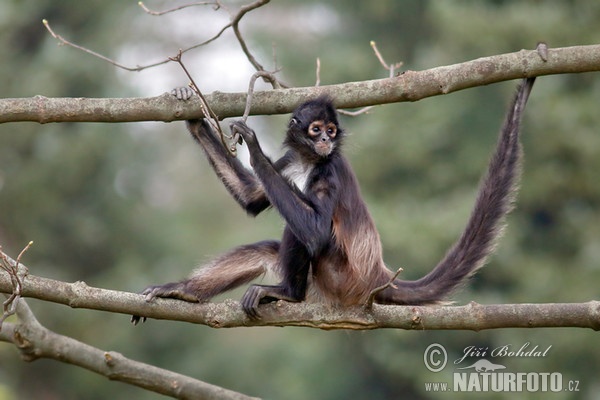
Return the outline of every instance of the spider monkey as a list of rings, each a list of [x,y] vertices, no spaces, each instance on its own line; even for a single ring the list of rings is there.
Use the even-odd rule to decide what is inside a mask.
[[[240,120],[231,123],[232,131],[239,133],[248,146],[253,173],[228,152],[205,120],[187,120],[187,128],[203,150],[217,175],[234,198],[253,217],[272,205],[287,223],[280,241],[264,241],[237,247],[195,271],[183,281],[147,287],[143,292],[148,302],[156,297],[174,298],[192,302],[206,301],[218,294],[249,282],[272,269],[282,279],[278,285],[250,285],[240,303],[250,319],[260,318],[258,305],[278,300],[324,302],[340,306],[364,304],[376,288],[391,282],[386,288],[375,293],[374,302],[385,304],[418,305],[439,304],[482,266],[493,249],[501,230],[502,221],[511,208],[520,170],[519,165],[521,151],[519,132],[521,117],[535,78],[526,78],[520,85],[509,109],[486,174],[482,181],[474,208],[462,235],[432,271],[416,281],[397,280],[384,263],[379,234],[362,198],[357,180],[350,165],[341,152],[345,134],[340,124],[331,98],[324,96],[303,103],[292,113],[283,145],[288,149],[283,157],[273,162],[264,154],[253,130]],[[181,100],[188,100],[193,92],[183,87],[172,92]],[[134,316],[132,320],[136,324],[141,317]]]

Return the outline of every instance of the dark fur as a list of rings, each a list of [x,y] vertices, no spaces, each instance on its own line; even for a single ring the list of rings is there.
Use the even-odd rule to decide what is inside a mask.
[[[205,301],[217,294],[248,282],[269,270],[275,271],[282,279],[279,285],[251,285],[242,299],[243,308],[251,318],[258,318],[258,304],[275,300],[299,301],[310,300],[345,306],[365,303],[374,289],[390,281],[393,273],[384,265],[379,235],[362,198],[356,177],[341,151],[344,132],[338,124],[336,111],[329,97],[321,97],[300,105],[292,115],[284,143],[289,150],[281,159],[273,163],[263,153],[253,131],[241,120],[232,124],[232,129],[240,134],[248,145],[254,174],[226,152],[217,136],[203,119],[188,121],[188,128],[203,149],[216,173],[239,204],[251,215],[255,215],[272,205],[287,222],[281,242],[271,241],[238,247],[196,271],[185,281],[149,287],[143,292],[149,300],[155,297],[179,298],[188,301]],[[440,303],[483,265],[501,232],[503,218],[511,210],[518,176],[520,155],[519,130],[521,116],[534,81],[532,77],[523,81],[510,107],[486,175],[482,181],[474,208],[463,234],[438,265],[427,275],[416,281],[395,280],[393,284],[376,295],[375,301],[380,303],[418,305]]]

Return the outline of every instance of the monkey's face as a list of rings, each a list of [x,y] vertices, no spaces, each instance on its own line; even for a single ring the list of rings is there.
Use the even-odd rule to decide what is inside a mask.
[[[331,155],[335,150],[338,143],[339,135],[339,128],[335,123],[325,120],[315,120],[305,123],[294,116],[290,121],[288,132],[285,144],[292,148],[308,160],[315,161],[321,158],[325,158]]]
[[[330,98],[323,96],[313,100],[309,101],[299,106],[294,112],[288,126],[288,130],[285,144],[294,149],[307,160],[312,161],[328,157],[335,152],[340,145],[343,136],[343,132],[338,123],[337,118],[337,114]]]
[[[331,122],[320,121],[314,121],[309,125],[307,135],[313,143],[313,149],[319,156],[324,157],[329,156],[333,150],[335,145],[335,140],[337,133],[337,128],[335,124]]]

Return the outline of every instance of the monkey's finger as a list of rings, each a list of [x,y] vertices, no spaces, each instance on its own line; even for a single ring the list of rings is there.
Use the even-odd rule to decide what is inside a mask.
[[[258,312],[258,306],[262,297],[263,297],[263,292],[261,288],[253,286],[248,288],[241,301],[242,307],[247,316],[252,320],[259,320],[260,316]]]
[[[147,302],[151,302],[157,295],[156,291],[154,290],[152,290],[148,293],[142,293],[145,294],[145,301]]]
[[[233,129],[231,135],[231,140],[232,144],[238,143],[236,144],[242,145],[243,143],[243,138],[241,134],[237,131],[233,131]]]
[[[147,319],[146,317],[136,316],[138,315],[133,315],[132,314],[130,322],[134,324],[132,325],[136,326],[140,321],[141,319],[142,323],[145,323]]]
[[[187,87],[179,87],[172,89],[171,94],[177,98],[178,100],[185,101],[189,100],[190,98],[194,96],[194,92],[191,88]]]

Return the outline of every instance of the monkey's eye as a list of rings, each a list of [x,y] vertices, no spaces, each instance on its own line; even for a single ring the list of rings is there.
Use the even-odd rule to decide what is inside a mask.
[[[332,128],[328,128],[330,129],[327,129],[327,133],[331,135],[334,131]]]
[[[312,128],[312,132],[317,133],[321,132],[320,131],[319,127],[316,127],[316,126]]]

